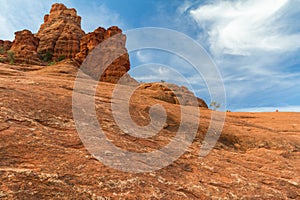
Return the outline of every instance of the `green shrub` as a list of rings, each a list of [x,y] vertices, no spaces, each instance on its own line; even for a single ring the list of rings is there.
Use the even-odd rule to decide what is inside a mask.
[[[8,60],[10,64],[14,64],[15,62],[15,53],[12,51],[8,51]]]
[[[52,60],[53,54],[51,52],[47,51],[44,55],[41,56],[43,61],[46,62],[50,62]]]
[[[65,59],[67,57],[64,55],[60,55],[58,59],[58,61],[61,61]]]
[[[3,63],[4,62],[4,58],[0,58],[0,62]]]
[[[0,49],[0,54],[4,54],[5,52],[4,48],[1,46]]]
[[[57,63],[54,61],[50,62],[49,61],[48,66],[56,65],[55,64]]]

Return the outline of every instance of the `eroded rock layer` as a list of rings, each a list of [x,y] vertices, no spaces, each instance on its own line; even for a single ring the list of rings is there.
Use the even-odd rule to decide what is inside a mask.
[[[38,64],[40,63],[40,59],[37,50],[39,42],[39,39],[32,34],[30,30],[25,30],[21,31],[15,32],[15,40],[14,40],[10,49],[14,54],[15,60],[16,62],[21,63],[34,64]]]
[[[74,58],[79,51],[80,47],[80,39],[84,36],[84,32],[81,28],[81,17],[77,15],[77,12],[74,8],[70,9],[62,4],[54,4],[50,10],[50,14],[45,15],[44,22],[36,35],[40,40],[38,48],[38,54],[44,55],[48,52],[52,54],[54,59],[63,58]]]
[[[11,48],[12,44],[12,42],[7,40],[0,40],[0,48],[1,48],[3,52],[2,52],[3,54],[6,50],[7,51]]]
[[[106,30],[100,27],[93,32],[88,34],[82,38],[81,42],[81,46],[80,53],[77,54],[76,57],[79,62],[82,62],[85,57],[89,54],[93,54],[88,57],[88,59],[83,64],[82,69],[88,74],[98,80],[106,82],[117,83],[121,77],[125,75],[129,71],[130,67],[129,55],[125,46],[126,44],[126,35],[122,34],[122,30],[115,26],[113,26]],[[97,49],[94,48],[97,47]]]
[[[139,86],[139,90],[141,90],[145,92],[150,91],[149,94],[152,98],[158,99],[169,103],[182,105],[193,106],[197,106],[205,108],[208,108],[207,104],[202,99],[195,97],[193,93],[183,86],[180,87],[175,84],[163,83],[146,83]]]

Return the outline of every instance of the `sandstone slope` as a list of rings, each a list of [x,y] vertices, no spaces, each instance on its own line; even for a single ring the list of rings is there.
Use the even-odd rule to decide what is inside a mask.
[[[19,66],[0,64],[0,180],[0,199],[198,199],[300,199],[300,113],[228,113],[223,131],[218,143],[208,156],[204,158],[199,158],[199,148],[208,126],[211,115],[211,110],[201,108],[200,126],[193,144],[188,149],[179,159],[169,166],[157,171],[149,173],[131,174],[116,170],[104,165],[89,154],[83,145],[76,131],[72,113],[72,91],[77,70],[72,64],[64,63],[54,66],[43,67],[39,66]],[[130,106],[132,117],[137,123],[143,123],[149,119],[149,106],[156,104],[162,104],[167,110],[168,115],[167,124],[156,137],[145,139],[136,138],[119,129],[111,114],[111,97],[115,84],[101,82],[98,87],[95,97],[96,109],[99,121],[108,138],[118,147],[137,152],[146,152],[160,148],[168,143],[176,132],[180,118],[180,106],[153,97],[155,90],[142,90],[133,95]],[[122,86],[125,91],[130,90],[129,86]],[[189,118],[194,120],[194,114],[190,113]],[[88,92],[83,89],[81,94]]]

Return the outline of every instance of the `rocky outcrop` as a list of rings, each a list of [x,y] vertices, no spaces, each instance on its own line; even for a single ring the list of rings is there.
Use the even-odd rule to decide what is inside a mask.
[[[127,74],[130,68],[129,56],[126,47],[125,49],[126,38],[121,29],[116,26],[113,26],[107,29],[100,27],[91,33],[85,34],[81,27],[81,17],[77,15],[77,11],[73,8],[70,9],[62,4],[57,3],[52,5],[50,12],[51,13],[44,16],[44,22],[40,27],[38,33],[34,35],[29,31],[27,30],[16,32],[16,38],[12,45],[7,41],[0,41],[0,47],[2,47],[3,54],[9,49],[15,52],[16,62],[20,63],[35,64],[43,64],[45,65],[52,61],[59,61],[66,58],[71,59],[75,59],[80,65],[84,61],[89,54],[100,44],[104,42],[102,46],[94,54],[94,58],[97,57],[97,59],[90,61],[94,64],[84,67],[85,72],[97,79],[97,74],[102,73],[100,80],[106,82],[117,83],[120,78],[125,75],[123,82],[136,84],[137,82]]]
[[[15,38],[10,49],[10,51],[14,52],[15,61],[19,63],[36,64],[40,64],[40,60],[37,52],[37,48],[39,44],[39,39],[34,36],[29,30],[25,30],[21,31],[15,32]]]
[[[76,54],[76,60],[82,62],[88,54],[92,53],[89,59],[83,64],[82,69],[88,74],[98,80],[105,81],[103,82],[117,83],[121,77],[129,71],[130,67],[129,55],[125,46],[126,42],[126,36],[123,34],[121,29],[115,26],[106,29],[100,27],[93,32],[88,34],[81,39],[80,53]],[[97,76],[101,73],[101,77]],[[94,52],[95,46],[97,48]]]
[[[174,104],[178,104],[190,106],[197,106],[205,108],[209,108],[208,107],[204,100],[198,98],[190,91],[185,87],[183,86],[180,87],[174,84],[166,83],[146,83],[141,85],[138,89],[142,90],[146,93],[148,93],[147,96],[164,101],[170,103]]]
[[[69,10],[64,4],[53,4],[49,15],[45,15],[44,22],[41,26],[36,36],[40,39],[40,42],[37,50],[39,54],[43,55],[47,55],[47,52],[53,55],[53,59],[66,58],[74,58],[80,49],[80,40],[85,33],[81,28],[81,17],[77,15],[77,11],[73,8]]]
[[[11,48],[12,44],[12,42],[7,40],[3,41],[4,40],[0,40],[0,45],[1,51],[4,51],[0,53],[3,53],[7,51]]]
[[[122,30],[115,26],[106,29],[99,27],[93,32],[85,35],[84,31],[81,28],[81,17],[77,15],[76,9],[69,9],[62,4],[54,4],[51,9],[49,15],[45,15],[44,22],[41,26],[40,29],[36,35],[40,40],[37,51],[44,58],[51,54],[53,60],[59,60],[62,58],[75,58],[80,63],[82,63],[93,49],[105,40],[119,33],[120,37],[113,38],[108,42],[104,43],[105,45],[99,51],[95,52],[98,59],[91,62],[98,62],[91,65],[89,65],[83,70],[94,77],[102,71],[101,81],[113,83],[117,83],[120,78],[129,71],[130,67],[129,56],[125,47],[126,40],[126,36],[122,34]],[[109,63],[108,62],[113,53],[120,54],[120,56],[118,56]]]
[[[103,41],[105,36],[106,30],[105,28],[99,27],[93,32],[89,33],[82,37],[82,38],[80,41],[80,52],[77,54],[76,55],[75,59],[81,63],[82,63],[90,52],[99,44]]]

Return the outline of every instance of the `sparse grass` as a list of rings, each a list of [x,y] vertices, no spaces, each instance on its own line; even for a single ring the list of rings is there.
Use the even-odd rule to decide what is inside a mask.
[[[59,62],[65,59],[67,57],[64,55],[60,55],[58,59],[58,63]]]

